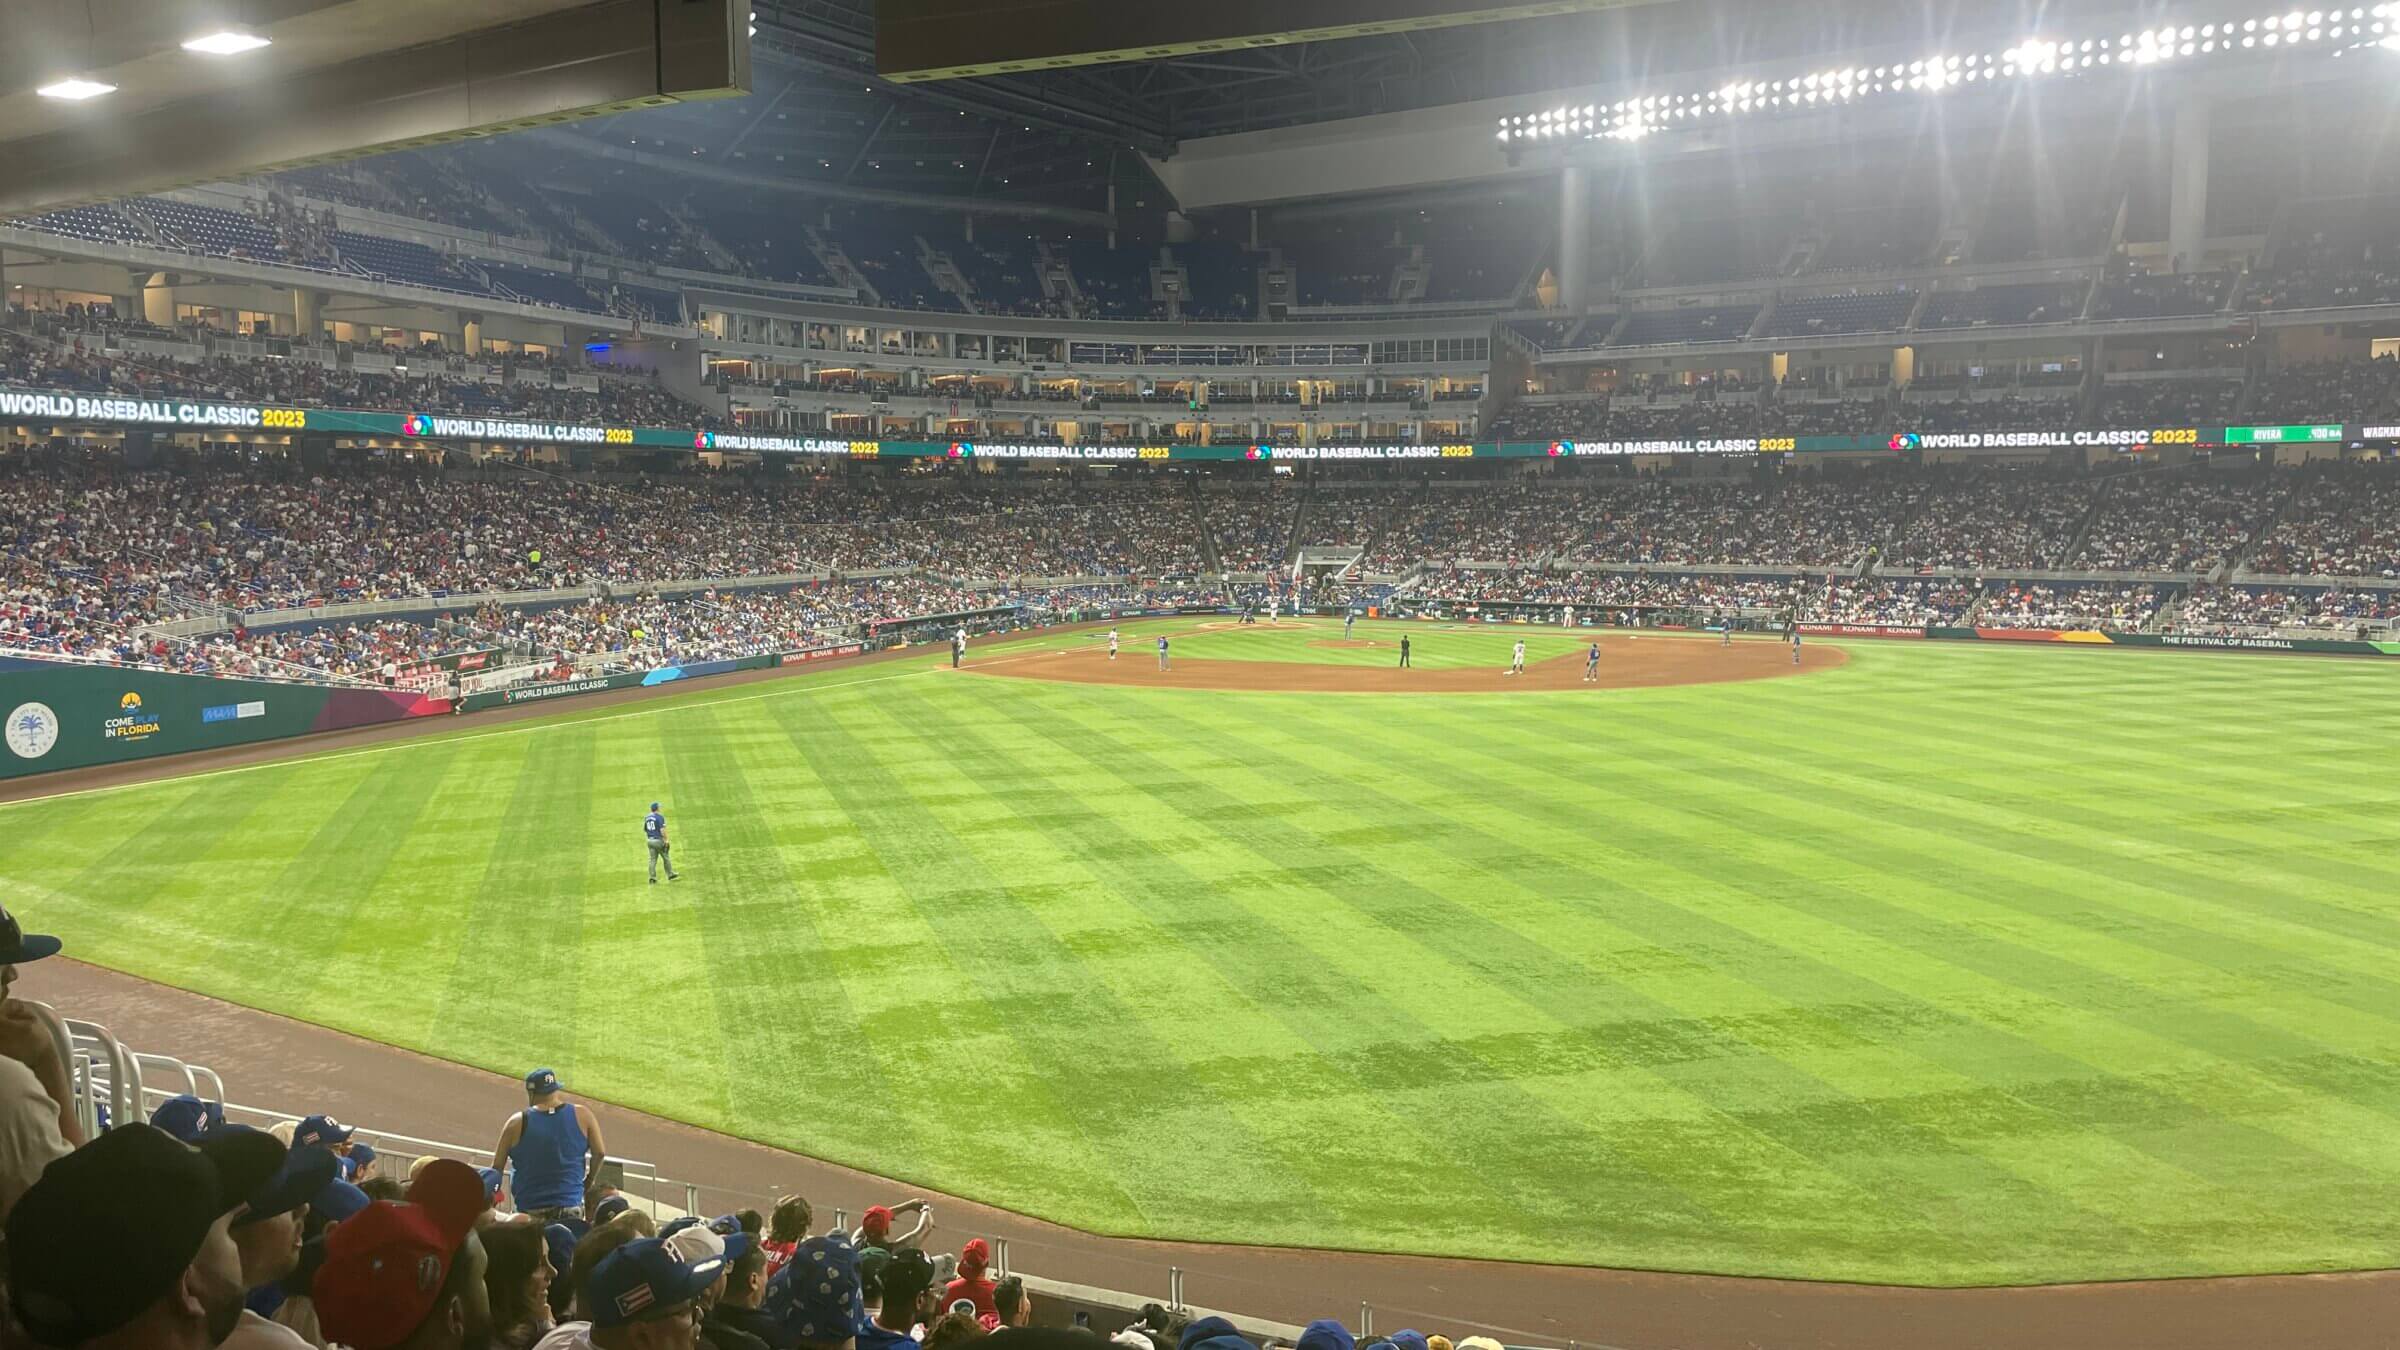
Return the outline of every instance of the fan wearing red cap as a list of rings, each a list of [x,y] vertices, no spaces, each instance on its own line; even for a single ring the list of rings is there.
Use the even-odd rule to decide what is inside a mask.
[[[958,1276],[945,1287],[941,1302],[945,1308],[963,1299],[972,1301],[978,1318],[998,1316],[994,1301],[996,1283],[989,1277],[990,1245],[982,1238],[968,1240],[962,1250],[958,1266]]]
[[[411,1185],[405,1203],[376,1202],[330,1230],[325,1240],[325,1259],[312,1284],[321,1329],[328,1340],[357,1350],[486,1350],[492,1335],[483,1249],[474,1229],[489,1207],[485,1183],[474,1168],[445,1158],[426,1165]]]
[[[871,1206],[862,1213],[860,1223],[851,1236],[853,1244],[861,1249],[876,1248],[891,1251],[918,1245],[932,1229],[932,1213],[929,1203],[922,1199],[910,1199],[895,1207]],[[893,1236],[892,1229],[898,1217],[912,1212],[918,1216],[916,1224],[904,1235]]]

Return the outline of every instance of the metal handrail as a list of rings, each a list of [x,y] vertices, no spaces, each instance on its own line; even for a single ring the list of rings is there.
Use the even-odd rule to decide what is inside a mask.
[[[365,1137],[380,1148],[386,1144],[424,1154],[451,1156],[480,1168],[489,1156],[489,1149],[407,1135],[358,1125],[353,1135]],[[691,1207],[678,1211],[669,1209],[659,1199],[662,1188],[682,1186],[684,1194],[677,1198],[696,1208],[696,1187],[662,1178],[653,1163],[610,1154],[608,1160],[624,1171],[627,1182],[644,1181],[648,1184],[647,1202],[654,1213],[692,1213]],[[272,1123],[297,1123],[302,1117],[290,1112],[223,1101],[219,1098],[228,1117],[238,1114]],[[171,1095],[152,1088],[147,1090],[163,1097]],[[631,1184],[620,1189],[635,1191]]]
[[[80,1050],[88,1044],[93,1051],[95,1064],[105,1066],[108,1113],[108,1121],[111,1127],[141,1118],[142,1099],[141,1074],[130,1053],[104,1026],[71,1018],[60,1018],[64,1028]]]

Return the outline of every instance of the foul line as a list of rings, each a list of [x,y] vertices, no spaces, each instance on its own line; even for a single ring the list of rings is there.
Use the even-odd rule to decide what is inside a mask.
[[[84,796],[150,788],[291,765],[328,763],[349,758],[554,730],[570,722],[536,717],[521,725],[397,740],[382,744],[314,754],[300,754],[248,764],[209,769],[151,779],[73,789],[0,803],[0,812],[17,807]],[[660,705],[573,718],[572,725],[586,725],[780,697],[786,697],[943,673],[947,667],[932,667],[827,683],[804,683],[752,693],[670,703],[662,699]],[[987,666],[1032,659],[1049,653],[1036,653],[981,662]]]

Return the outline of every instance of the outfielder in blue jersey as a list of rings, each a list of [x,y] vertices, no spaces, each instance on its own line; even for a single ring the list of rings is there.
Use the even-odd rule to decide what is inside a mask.
[[[649,856],[649,880],[653,885],[657,882],[661,863],[665,865],[667,880],[672,881],[679,877],[672,865],[665,819],[658,803],[653,801],[643,823],[643,831]]]

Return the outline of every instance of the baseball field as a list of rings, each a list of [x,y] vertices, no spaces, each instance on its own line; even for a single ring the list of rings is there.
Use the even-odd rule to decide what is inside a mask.
[[[552,1064],[578,1095],[626,1104],[1100,1232],[1842,1280],[1974,1284],[2384,1267],[2400,1240],[2400,670],[2334,659],[1897,642],[1811,643],[1802,669],[1776,644],[1608,633],[1598,687],[1581,682],[1583,642],[1561,632],[1388,625],[1226,628],[1187,619],[1128,624],[1114,664],[1091,631],[977,644],[961,672],[943,650],[552,716],[0,807],[0,876],[14,909],[94,962],[505,1073]],[[639,820],[662,801],[682,880],[647,884]],[[1525,634],[1529,674],[1499,674]]]

